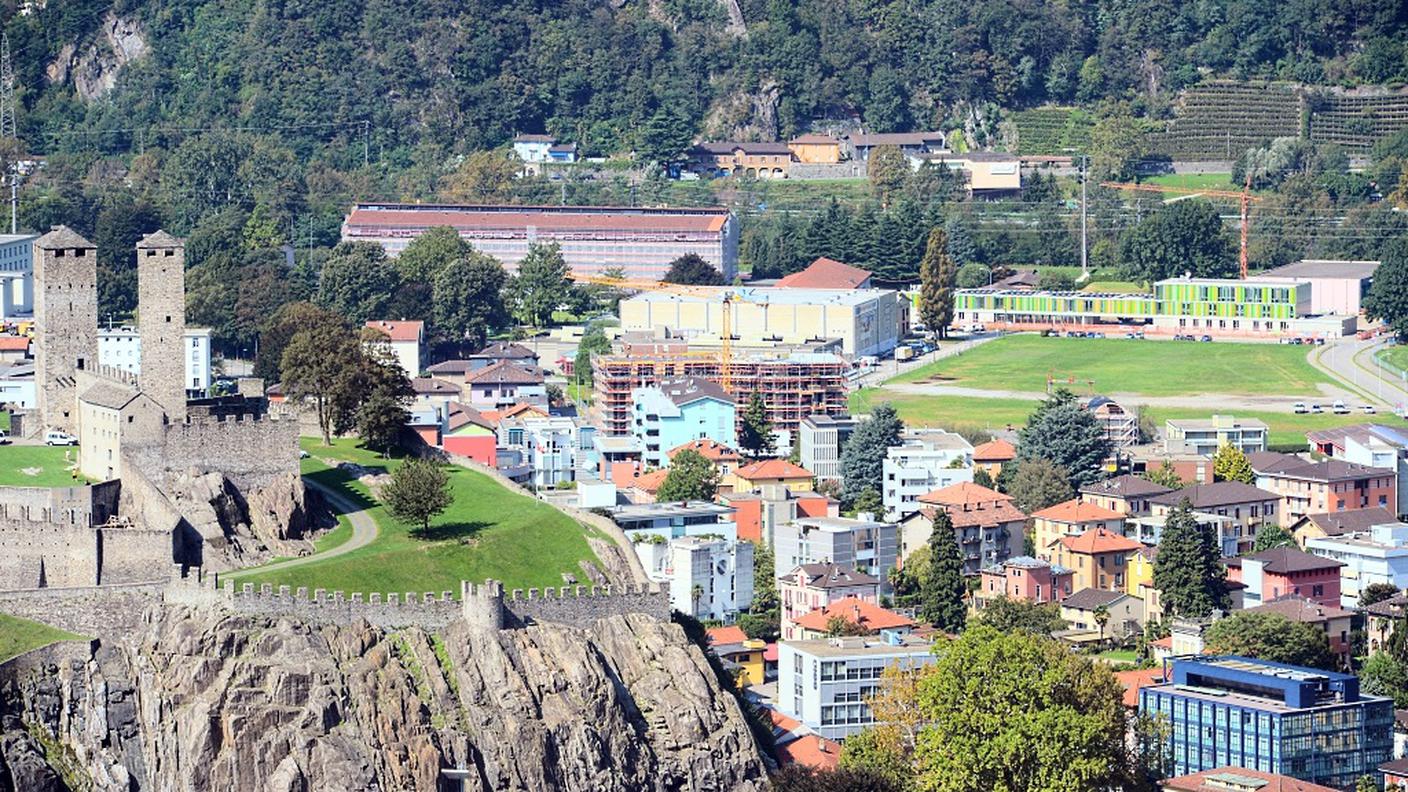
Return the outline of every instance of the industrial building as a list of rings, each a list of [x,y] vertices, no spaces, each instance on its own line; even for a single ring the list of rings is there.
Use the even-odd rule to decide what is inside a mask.
[[[796,431],[802,419],[812,414],[846,415],[850,362],[835,353],[795,352],[783,357],[733,354],[725,391],[742,405],[756,392],[761,396],[774,430]],[[627,344],[623,351],[593,356],[594,394],[593,406],[606,435],[627,435],[633,430],[633,389],[656,386],[664,380],[681,377],[697,377],[723,385],[721,356],[713,352],[690,351],[685,344]]]
[[[618,268],[626,279],[660,281],[673,260],[687,254],[697,254],[731,281],[737,272],[739,222],[724,208],[666,208],[478,205],[362,204],[355,205],[343,221],[341,239],[345,242],[371,242],[381,245],[391,257],[397,255],[417,236],[432,227],[451,226],[477,250],[501,260],[512,273],[533,243],[557,243],[573,274],[599,276]]]
[[[1380,265],[1380,261],[1354,260],[1315,260],[1307,259],[1282,266],[1255,276],[1249,280],[1267,282],[1286,281],[1309,284],[1311,291],[1310,312],[1316,315],[1358,315],[1362,309],[1362,300],[1372,284],[1373,276]]]
[[[716,289],[696,288],[689,293],[645,292],[620,302],[621,327],[627,332],[646,332],[654,336],[682,339],[697,347],[719,346],[724,330],[725,299],[728,303],[730,333],[735,347],[774,347],[780,344],[805,344],[834,345],[837,351],[854,356],[883,355],[894,350],[905,333],[907,313],[900,294],[891,290],[721,287]]]

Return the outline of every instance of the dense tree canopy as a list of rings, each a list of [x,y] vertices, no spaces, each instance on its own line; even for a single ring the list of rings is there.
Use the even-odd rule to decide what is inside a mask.
[[[878,494],[883,491],[883,463],[889,448],[899,444],[904,426],[893,406],[888,403],[881,403],[872,410],[870,417],[860,423],[851,434],[841,451],[841,468],[844,486],[843,495],[847,502],[854,502],[863,492],[872,491]]]
[[[1217,621],[1204,634],[1205,648],[1213,654],[1235,654],[1268,661],[1332,670],[1336,668],[1337,662],[1324,631],[1316,625],[1293,621],[1280,614],[1261,612],[1239,612]]]
[[[1212,528],[1198,524],[1186,500],[1169,512],[1162,534],[1158,554],[1154,559],[1153,582],[1160,595],[1165,612],[1171,615],[1193,618],[1207,617],[1213,610],[1227,611],[1231,603],[1225,584],[1226,574],[1222,564],[1218,537]]]
[[[1103,464],[1111,452],[1111,445],[1103,427],[1091,412],[1084,407],[1070,391],[1059,389],[1038,406],[1020,433],[1018,460],[1043,459],[1061,467],[1069,474],[1072,488],[1078,488],[1104,477]]]
[[[1190,199],[1168,204],[1157,210],[1149,219],[1127,231],[1121,242],[1121,256],[1127,276],[1132,280],[1150,282],[1190,274],[1195,277],[1225,277],[1234,273],[1237,267],[1237,258],[1230,235],[1224,227],[1216,208],[1206,200]]]

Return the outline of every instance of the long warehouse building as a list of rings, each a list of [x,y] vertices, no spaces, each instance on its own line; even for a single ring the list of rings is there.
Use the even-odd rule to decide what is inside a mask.
[[[396,256],[415,238],[432,227],[450,226],[478,251],[496,257],[513,273],[533,242],[558,243],[569,267],[577,274],[600,275],[619,268],[627,279],[661,280],[674,259],[693,252],[722,272],[726,281],[732,281],[737,271],[739,226],[733,215],[724,208],[668,208],[357,203],[346,217],[342,227],[341,240],[379,243],[391,256]]]

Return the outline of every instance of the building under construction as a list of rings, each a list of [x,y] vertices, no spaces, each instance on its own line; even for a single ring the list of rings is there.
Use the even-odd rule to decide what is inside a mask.
[[[630,433],[632,407],[632,389],[652,386],[669,377],[696,376],[722,385],[738,401],[740,421],[752,393],[760,393],[774,429],[795,431],[803,417],[814,414],[840,415],[847,413],[848,375],[852,367],[846,359],[834,353],[794,352],[783,357],[748,354],[732,356],[726,384],[718,352],[690,351],[684,344],[648,344],[627,344],[623,351],[593,357],[594,409],[607,435],[622,435]]]

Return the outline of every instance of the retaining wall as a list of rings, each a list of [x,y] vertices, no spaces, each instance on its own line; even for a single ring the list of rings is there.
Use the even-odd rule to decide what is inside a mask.
[[[0,592],[0,612],[44,623],[81,635],[103,638],[134,633],[142,626],[147,608],[160,602],[166,580],[152,582],[121,585],[62,588],[42,588]]]

